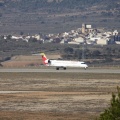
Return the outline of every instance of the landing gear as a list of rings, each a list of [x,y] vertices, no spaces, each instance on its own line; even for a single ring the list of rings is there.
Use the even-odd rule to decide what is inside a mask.
[[[86,70],[88,68],[85,67],[84,69]]]
[[[66,70],[66,67],[56,67],[56,70],[59,70],[59,68],[63,68],[63,70]]]
[[[62,68],[65,70],[66,70],[66,67]]]
[[[59,70],[59,67],[56,67],[56,70]]]

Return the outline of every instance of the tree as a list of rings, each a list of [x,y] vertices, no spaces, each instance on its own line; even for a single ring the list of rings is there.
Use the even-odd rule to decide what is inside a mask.
[[[3,66],[0,62],[0,67],[4,67]]]
[[[25,33],[21,31],[20,34],[21,35],[23,35]]]
[[[2,13],[0,13],[0,17],[2,17]]]
[[[7,38],[9,41],[11,39],[12,35],[8,35]]]
[[[92,53],[92,55],[95,57],[97,57],[102,53],[98,50],[94,50]]]
[[[117,95],[116,95],[113,93],[112,95],[111,104],[109,108],[104,111],[105,112],[101,114],[99,120],[120,120],[120,87],[117,87]]]
[[[72,47],[68,47],[64,49],[64,52],[68,54],[72,54],[74,50],[73,49]]]
[[[33,42],[33,43],[37,42],[37,39],[36,38],[32,38],[32,36],[29,40],[29,42]]]
[[[82,59],[82,50],[77,49],[76,51],[75,49],[74,58],[76,58],[79,60]]]

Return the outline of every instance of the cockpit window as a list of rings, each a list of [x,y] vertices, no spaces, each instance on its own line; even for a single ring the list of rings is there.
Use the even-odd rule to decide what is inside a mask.
[[[81,64],[85,64],[83,61]]]

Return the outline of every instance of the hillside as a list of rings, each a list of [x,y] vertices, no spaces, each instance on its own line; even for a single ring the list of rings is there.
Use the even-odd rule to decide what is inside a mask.
[[[83,22],[88,24],[92,24],[95,27],[105,27],[110,29],[114,29],[115,28],[119,30],[120,30],[119,24],[120,20],[120,10],[119,6],[120,4],[119,0],[105,0],[107,1],[101,0],[51,0],[4,0],[0,0],[0,34],[17,34],[21,32],[21,31],[25,33],[58,33],[68,31],[72,29],[76,29],[76,28],[80,27]]]
[[[63,10],[68,9],[86,9],[86,7],[91,7],[96,6],[98,8],[103,7],[105,9],[115,9],[119,8],[119,4],[120,4],[119,0],[105,0],[107,1],[101,0],[89,0],[91,1],[87,0],[29,0],[31,1],[25,0],[0,0],[1,6],[5,7],[8,6],[6,7],[13,9],[11,8],[22,10],[20,11],[25,10],[33,10],[31,11],[38,9],[44,8],[48,9],[50,8],[54,9],[55,8],[57,9],[62,8]]]

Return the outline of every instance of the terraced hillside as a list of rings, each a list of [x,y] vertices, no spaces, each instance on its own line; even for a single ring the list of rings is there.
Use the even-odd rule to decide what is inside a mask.
[[[20,34],[22,30],[22,32],[27,34],[28,33],[58,33],[68,31],[80,27],[83,22],[88,24],[92,24],[95,27],[103,27],[111,29],[115,28],[119,30],[120,30],[119,26],[120,18],[120,13],[119,4],[120,6],[119,0],[105,0],[107,1],[101,0],[89,0],[91,1],[85,0],[29,0],[31,1],[25,0],[1,0],[0,3],[0,11],[1,9],[0,16],[0,34]]]

